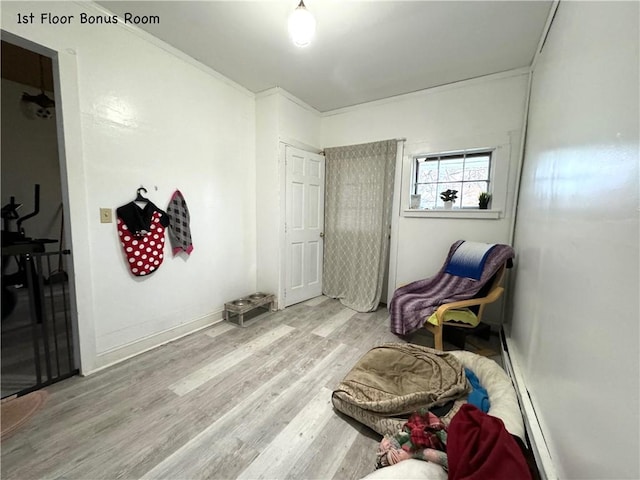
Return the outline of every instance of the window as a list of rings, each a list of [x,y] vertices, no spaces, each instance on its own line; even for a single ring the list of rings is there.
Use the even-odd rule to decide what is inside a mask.
[[[412,193],[420,195],[420,209],[432,209],[445,207],[439,195],[448,189],[457,190],[458,197],[454,205],[458,208],[478,208],[478,197],[481,192],[490,192],[490,181],[492,150],[475,151],[470,151],[414,156],[414,173]]]

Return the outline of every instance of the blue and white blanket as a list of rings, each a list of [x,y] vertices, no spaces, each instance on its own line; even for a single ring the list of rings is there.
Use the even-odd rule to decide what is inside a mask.
[[[496,245],[492,244],[464,241],[458,247],[449,261],[445,272],[456,276],[478,280],[481,278],[486,260],[490,252]]]

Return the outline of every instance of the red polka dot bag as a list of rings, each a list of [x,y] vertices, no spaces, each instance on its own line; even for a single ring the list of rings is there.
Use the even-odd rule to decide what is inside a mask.
[[[156,271],[162,263],[164,258],[165,230],[169,223],[169,218],[166,213],[158,208],[151,202],[147,202],[143,208],[132,202],[117,209],[117,226],[119,238],[124,251],[129,269],[134,276],[146,276]]]

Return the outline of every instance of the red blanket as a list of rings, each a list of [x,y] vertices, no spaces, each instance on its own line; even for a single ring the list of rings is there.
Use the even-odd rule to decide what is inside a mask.
[[[449,470],[449,480],[528,480],[532,479],[528,466],[520,448],[512,436],[506,430],[502,421],[481,411],[471,404],[465,404],[453,418],[448,429],[447,449]]]

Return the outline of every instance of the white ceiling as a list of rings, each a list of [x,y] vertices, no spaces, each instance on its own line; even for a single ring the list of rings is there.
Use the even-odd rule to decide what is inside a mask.
[[[250,1],[98,1],[102,6],[121,16],[127,11],[137,15],[158,15],[161,24],[140,27],[255,93],[279,86],[321,112],[530,65],[545,24],[551,1],[386,1],[306,0],[305,4],[317,20],[317,34],[312,44],[305,48],[295,47],[289,39],[286,28],[288,15],[297,5],[297,0]]]

